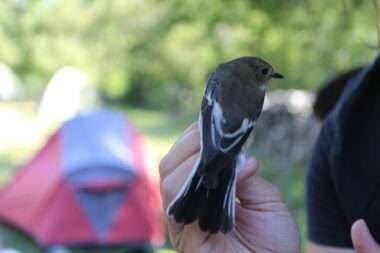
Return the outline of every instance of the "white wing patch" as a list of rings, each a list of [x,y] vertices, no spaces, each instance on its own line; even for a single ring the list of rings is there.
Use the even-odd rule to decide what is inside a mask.
[[[249,129],[254,127],[257,121],[251,121],[248,117],[243,120],[239,129],[233,132],[224,132],[223,127],[223,123],[224,125],[226,121],[223,116],[223,112],[221,107],[219,103],[215,98],[213,94],[212,89],[207,87],[205,93],[205,98],[207,102],[207,106],[212,107],[211,116],[210,114],[211,120],[211,138],[212,144],[216,150],[220,150],[224,153],[228,153],[232,149],[239,143],[244,135]],[[231,139],[235,139],[231,144],[225,147],[220,146],[219,141],[224,138]]]
[[[237,143],[239,143],[244,134],[248,131],[248,129],[253,127],[256,123],[256,121],[250,121],[249,118],[245,118],[242,122],[240,128],[234,132],[230,133],[227,133],[223,132],[222,125],[225,121],[224,117],[223,117],[221,108],[218,102],[214,102],[214,106],[212,110],[212,119],[211,136],[213,144],[216,149],[218,149],[224,153],[228,153]],[[222,138],[227,138],[231,139],[236,138],[233,143],[226,147],[221,147],[216,143],[216,139],[215,132]]]
[[[215,127],[217,131],[220,136],[224,136],[224,134],[222,128],[222,123],[226,122],[223,116],[222,110],[218,102],[214,102],[214,105],[212,111],[212,121],[210,122],[214,123],[214,127],[213,128]]]
[[[236,131],[232,133],[225,133],[224,136],[226,138],[234,138],[238,136],[239,135],[246,133],[246,132],[248,129],[249,128],[254,127],[254,126],[256,123],[256,121],[249,121],[249,118],[245,118],[242,122],[241,127]]]
[[[231,149],[241,140],[242,136],[241,136],[237,138],[232,144],[227,147],[223,148],[224,147],[219,147],[219,150],[223,152],[224,153],[229,153],[227,152]]]

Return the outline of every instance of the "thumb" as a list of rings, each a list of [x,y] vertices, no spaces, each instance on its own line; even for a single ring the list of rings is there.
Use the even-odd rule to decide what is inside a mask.
[[[351,235],[354,247],[356,252],[359,253],[380,253],[380,248],[378,244],[375,241],[370,233],[366,224],[364,220],[362,219],[356,221],[353,225],[351,229]]]
[[[252,156],[247,162],[245,168],[240,171],[237,178],[237,184],[236,188],[237,192],[237,197],[242,205],[245,206],[253,204],[257,204],[273,202],[282,202],[282,198],[280,193],[276,187],[267,181],[254,174],[256,174],[259,166],[257,160]]]
[[[258,170],[259,164],[258,166],[258,162],[255,157],[252,156],[248,158],[244,165],[244,166],[239,172],[237,176],[237,182],[239,183],[252,176],[255,175]]]

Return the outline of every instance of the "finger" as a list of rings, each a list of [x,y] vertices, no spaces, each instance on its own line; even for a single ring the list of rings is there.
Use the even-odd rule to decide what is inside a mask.
[[[258,162],[255,157],[251,156],[253,157],[248,158],[248,159],[243,169],[239,171],[237,178],[237,182],[239,185],[239,182],[243,181],[243,180],[252,176],[257,172],[259,167]]]
[[[161,160],[159,168],[161,180],[163,180],[170,174],[185,160],[199,151],[200,147],[200,138],[198,129],[194,129],[187,132],[170,151],[165,157]]]
[[[375,241],[370,233],[368,228],[364,220],[360,219],[354,223],[351,229],[351,235],[354,246],[355,249],[357,253],[380,253],[380,248],[378,244]]]
[[[184,183],[193,167],[198,157],[199,153],[195,153],[178,166],[177,167],[176,169],[161,181],[161,189],[163,201],[164,208],[166,209],[167,206],[177,193],[180,189]]]
[[[245,168],[241,172],[238,176],[237,183],[237,196],[242,206],[260,205],[261,204],[273,202],[282,202],[281,194],[277,188],[272,184],[256,175],[255,174],[258,170],[258,163],[256,159],[252,157],[248,161]]]
[[[179,242],[185,226],[184,223],[177,223],[171,218],[165,215],[165,221],[167,225],[168,231],[169,236],[174,248],[178,248],[178,242]]]
[[[185,135],[191,131],[198,130],[198,121],[194,122],[185,129],[184,131],[173,145],[169,151],[170,152],[177,144]]]
[[[166,213],[166,209],[168,205],[180,189],[185,181],[194,165],[194,164],[198,157],[199,153],[197,153],[186,159],[186,160],[181,164],[170,174],[161,181],[161,185],[162,201],[165,213]],[[182,223],[177,223],[170,217],[164,214],[164,223],[169,233],[170,239],[176,245],[181,235],[184,230],[185,225]]]
[[[161,159],[160,166],[159,165],[160,169],[161,172],[161,167],[166,167],[166,161],[168,157],[168,156],[172,150],[176,147],[177,147],[179,142],[182,142],[182,140],[189,132],[196,131],[198,128],[198,122],[194,122],[189,126],[188,126],[180,136],[169,150],[167,155]]]

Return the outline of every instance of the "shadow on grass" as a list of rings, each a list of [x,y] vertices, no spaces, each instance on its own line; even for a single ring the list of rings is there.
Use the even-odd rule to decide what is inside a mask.
[[[43,248],[39,247],[30,237],[20,231],[15,229],[10,226],[1,223],[0,226],[0,244],[4,247],[17,249],[23,253],[42,253],[44,252]]]

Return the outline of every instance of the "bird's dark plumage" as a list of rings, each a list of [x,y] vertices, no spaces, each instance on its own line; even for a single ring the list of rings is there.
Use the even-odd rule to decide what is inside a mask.
[[[258,57],[242,57],[219,65],[209,78],[202,101],[199,123],[201,135],[201,150],[200,155],[184,185],[169,206],[167,212],[177,222],[188,224],[198,219],[201,230],[213,233],[220,231],[224,233],[231,231],[234,225],[235,205],[236,171],[244,162],[245,157],[241,153],[242,148],[255,125],[261,112],[264,100],[266,85],[271,78],[282,78],[281,74],[275,73],[271,65]]]

